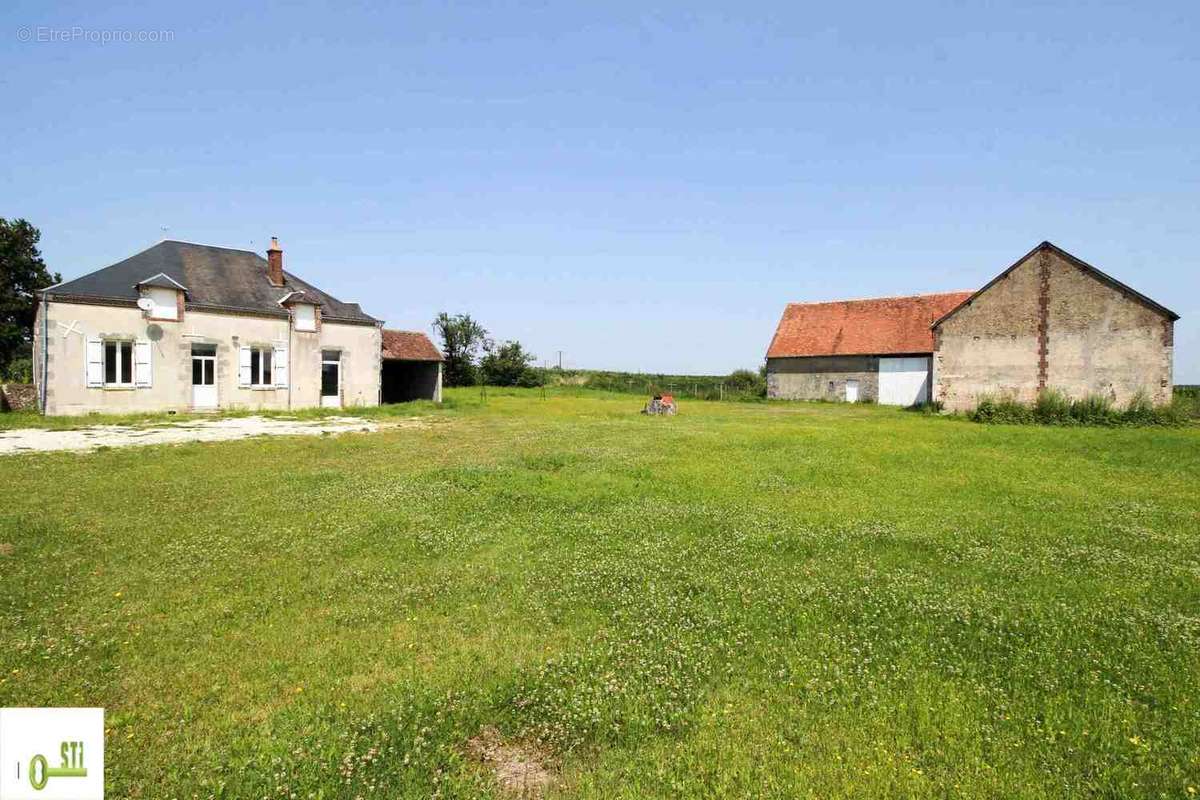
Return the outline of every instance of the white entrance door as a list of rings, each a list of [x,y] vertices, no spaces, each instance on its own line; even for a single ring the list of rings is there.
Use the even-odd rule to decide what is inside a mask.
[[[215,409],[218,404],[217,389],[215,379],[216,358],[215,353],[215,345],[194,345],[192,349],[192,407],[198,409]]]
[[[929,384],[930,358],[925,356],[909,357],[879,358],[879,403],[888,405],[909,406],[927,402],[929,397]]]
[[[340,407],[340,351],[322,351],[321,388],[321,407]]]
[[[858,381],[855,379],[847,379],[845,386],[845,398],[846,402],[858,402]]]

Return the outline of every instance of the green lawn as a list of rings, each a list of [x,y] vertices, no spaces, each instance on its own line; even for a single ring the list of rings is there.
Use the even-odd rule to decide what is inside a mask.
[[[498,791],[464,744],[488,725],[516,743],[540,741],[562,778],[552,795],[570,797],[1192,797],[1200,788],[1200,429],[1074,429],[986,426],[883,408],[823,405],[685,403],[675,419],[639,416],[640,397],[598,395],[544,399],[537,393],[451,393],[447,409],[418,406],[430,426],[335,438],[295,438],[0,459],[0,705],[92,705],[106,707],[108,797],[474,797]]]

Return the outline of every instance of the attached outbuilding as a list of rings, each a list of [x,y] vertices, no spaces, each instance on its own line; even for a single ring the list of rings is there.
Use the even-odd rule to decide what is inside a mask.
[[[425,334],[420,332],[384,329],[382,333],[382,373],[381,378],[382,400],[385,404],[423,399],[441,402],[443,355]]]
[[[936,400],[949,410],[969,410],[985,396],[1002,396],[1032,404],[1043,390],[1056,389],[1072,399],[1098,395],[1121,407],[1140,395],[1156,404],[1170,402],[1172,390],[1173,326],[1179,315],[1049,242],[1044,241],[978,291],[787,305],[767,354],[768,397],[789,399],[867,401],[906,406]]]

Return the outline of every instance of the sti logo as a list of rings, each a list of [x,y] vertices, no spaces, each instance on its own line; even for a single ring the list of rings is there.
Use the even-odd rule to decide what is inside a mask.
[[[104,723],[102,708],[6,708],[0,710],[0,800],[103,800]]]

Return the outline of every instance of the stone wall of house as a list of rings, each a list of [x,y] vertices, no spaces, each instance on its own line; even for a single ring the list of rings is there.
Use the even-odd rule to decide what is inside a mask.
[[[38,402],[36,387],[32,384],[2,384],[0,388],[0,411],[17,411],[38,409]]]
[[[192,409],[192,345],[215,346],[218,407],[222,409],[296,409],[320,405],[321,351],[338,351],[341,363],[340,401],[342,406],[376,405],[379,401],[381,357],[381,333],[377,326],[322,322],[317,331],[294,331],[288,318],[187,311],[179,321],[148,320],[136,306],[98,305],[50,301],[48,308],[48,338],[43,344],[41,315],[47,310],[39,306],[35,337],[34,381],[41,380],[43,345],[48,349],[47,415],[184,410]],[[149,387],[88,387],[86,379],[86,341],[90,338],[150,341],[152,354],[152,381]],[[255,388],[239,386],[239,347],[288,346],[290,368],[287,386]]]
[[[846,383],[849,379],[858,381],[858,401],[878,401],[878,358],[874,356],[822,356],[817,357],[773,358],[767,360],[767,394],[769,398],[801,400],[844,400],[846,396]]]
[[[1173,322],[1168,317],[1048,248],[1038,249],[980,295],[935,328],[935,352],[933,362],[934,396],[950,410],[970,410],[985,395],[1008,396],[1025,403],[1034,402],[1041,388],[1056,389],[1073,398],[1096,394],[1123,406],[1140,391],[1157,403],[1168,402],[1171,392]]]

